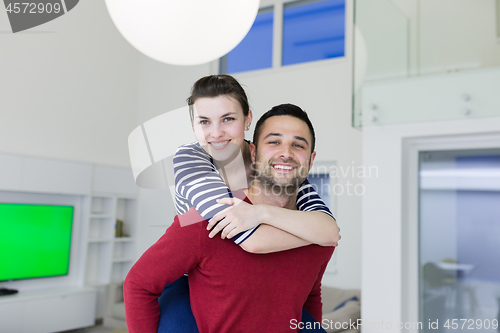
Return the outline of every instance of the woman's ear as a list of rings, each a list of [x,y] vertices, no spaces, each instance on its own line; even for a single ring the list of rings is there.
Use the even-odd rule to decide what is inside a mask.
[[[252,121],[253,115],[251,110],[249,110],[247,117],[246,115],[245,124],[245,128],[249,127],[250,126]]]

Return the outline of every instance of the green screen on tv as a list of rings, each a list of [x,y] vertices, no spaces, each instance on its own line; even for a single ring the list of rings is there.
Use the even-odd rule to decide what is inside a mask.
[[[73,213],[73,206],[48,205],[14,204],[0,203],[0,281],[59,276],[67,275],[69,270]]]

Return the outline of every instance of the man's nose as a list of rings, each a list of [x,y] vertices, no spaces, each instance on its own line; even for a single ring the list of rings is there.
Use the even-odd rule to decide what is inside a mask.
[[[291,159],[293,159],[293,154],[292,147],[288,145],[282,145],[281,148],[280,153],[280,157],[286,160]]]

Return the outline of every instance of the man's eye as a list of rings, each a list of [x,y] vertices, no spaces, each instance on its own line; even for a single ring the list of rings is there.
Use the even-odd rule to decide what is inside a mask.
[[[294,144],[295,147],[303,149],[305,147],[299,144]]]
[[[268,144],[279,144],[279,142],[277,141],[272,141],[268,142]]]

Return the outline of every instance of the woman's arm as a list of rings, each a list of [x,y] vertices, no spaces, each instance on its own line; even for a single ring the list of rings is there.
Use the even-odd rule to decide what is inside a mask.
[[[311,244],[316,244],[324,246],[337,246],[337,243],[340,238],[339,229],[334,219],[329,215],[320,211],[303,211],[291,210],[269,205],[252,205],[235,198],[218,200],[219,203],[230,204],[233,206],[215,215],[213,219],[209,224],[207,228],[212,230],[209,237],[215,236],[221,230],[221,238],[230,238],[239,233],[258,224],[266,224],[300,238],[306,242],[300,246]],[[264,252],[273,252],[288,249],[296,242],[286,243],[291,238],[269,238],[269,243],[264,239],[256,239],[262,237],[262,232],[257,232],[240,245],[244,248],[252,249],[256,245],[260,249],[258,253]],[[223,219],[216,225],[216,221]],[[266,242],[269,247],[265,247]]]
[[[312,244],[311,243],[284,231],[268,225],[262,224],[253,234],[253,235],[240,244],[241,248],[248,252],[256,254],[263,254],[287,250],[304,246]]]
[[[213,229],[209,236],[213,236],[222,230],[222,237],[232,238],[235,234],[259,224],[266,224],[287,232],[304,240],[309,244],[316,244],[324,246],[337,246],[340,239],[340,230],[333,216],[328,208],[310,183],[306,180],[298,190],[297,199],[297,207],[300,211],[291,210],[267,205],[251,205],[237,199],[226,199],[218,200],[219,203],[230,204],[234,206],[217,213],[207,227]],[[261,233],[257,233],[240,245],[245,249],[252,249],[257,246],[261,251],[272,252],[288,249],[295,243],[287,243],[288,238],[281,239],[276,241],[263,242],[256,238],[261,237]],[[217,221],[221,222],[214,228]]]
[[[192,214],[186,214],[191,207],[195,208],[204,220],[211,221],[214,215],[231,206],[217,203],[216,199],[232,197],[232,193],[222,179],[213,163],[209,154],[197,143],[191,143],[179,147],[173,159],[175,190],[176,197],[175,201],[177,213],[179,216],[180,224],[185,225],[197,222],[192,220]],[[252,232],[257,228],[255,224],[252,229],[239,235],[236,235],[232,240],[239,244],[252,234]]]

